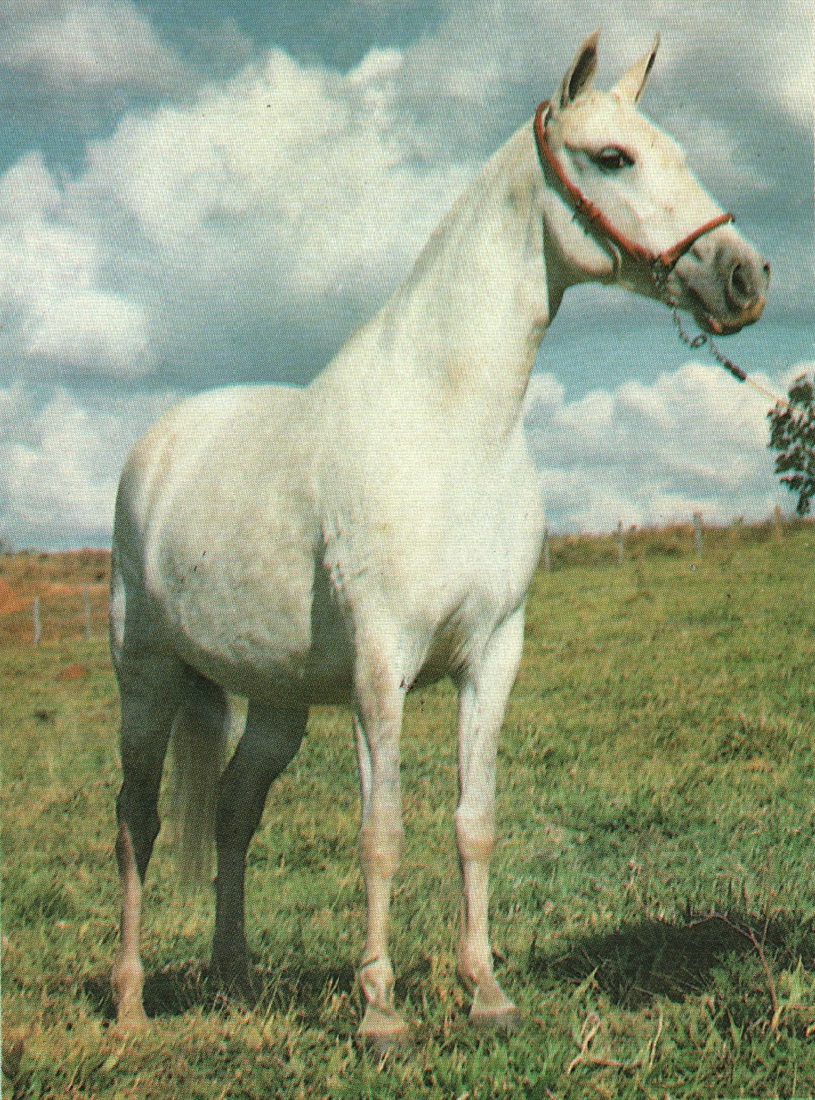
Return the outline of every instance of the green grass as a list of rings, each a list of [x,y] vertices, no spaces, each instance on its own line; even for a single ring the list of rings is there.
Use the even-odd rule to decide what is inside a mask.
[[[182,898],[174,886],[171,852],[160,837],[147,881],[144,943],[149,1035],[125,1041],[114,1032],[108,978],[117,935],[118,889],[113,856],[117,699],[103,641],[65,641],[3,651],[3,961],[4,1095],[17,1097],[183,1098],[356,1097],[803,1097],[815,1092],[815,529],[801,524],[776,544],[769,528],[707,538],[701,560],[683,533],[638,534],[622,567],[613,563],[614,545],[555,544],[554,572],[537,574],[530,600],[525,657],[505,722],[499,769],[499,832],[492,879],[492,929],[500,980],[524,1012],[524,1025],[512,1037],[482,1036],[470,1030],[453,963],[459,895],[452,815],[456,796],[453,691],[445,684],[409,698],[403,756],[406,850],[396,885],[392,947],[399,1004],[414,1026],[415,1045],[380,1062],[355,1040],[361,1006],[353,972],[362,948],[364,900],[356,853],[358,798],[350,722],[342,711],[316,710],[300,756],[273,789],[248,867],[249,936],[263,993],[252,1007],[228,1002],[206,980],[213,897]],[[89,671],[84,679],[60,679],[60,669],[77,661]]]

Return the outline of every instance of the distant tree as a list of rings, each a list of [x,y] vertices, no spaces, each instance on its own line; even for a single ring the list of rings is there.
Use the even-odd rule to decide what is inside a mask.
[[[802,517],[810,512],[810,504],[815,494],[815,379],[802,375],[793,382],[788,395],[788,403],[778,403],[768,414],[771,427],[769,447],[778,452],[775,462],[775,471],[790,491],[799,495],[795,511]]]

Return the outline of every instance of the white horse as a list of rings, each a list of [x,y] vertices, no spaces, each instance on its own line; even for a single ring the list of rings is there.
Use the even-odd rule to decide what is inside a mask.
[[[380,1045],[403,1039],[408,1029],[394,1006],[388,928],[391,887],[401,850],[400,733],[405,695],[412,688],[449,675],[457,686],[460,800],[454,817],[464,886],[457,969],[472,994],[473,1022],[510,1027],[519,1014],[495,979],[488,933],[488,866],[493,847],[496,743],[522,651],[525,597],[540,555],[544,522],[537,477],[526,446],[521,408],[538,347],[568,287],[587,281],[615,284],[689,309],[706,331],[733,332],[761,316],[770,269],[690,174],[679,146],[643,117],[637,107],[657,45],[609,92],[593,91],[598,35],[579,49],[556,98],[497,152],[434,232],[407,280],[373,320],[355,332],[323,373],[304,389],[275,386],[234,387],[196,396],[170,411],[134,449],[123,472],[116,507],[111,610],[112,652],[121,692],[123,785],[118,800],[117,856],[123,891],[121,938],[112,977],[121,1028],[143,1027],[140,921],[142,885],[158,828],[157,799],[168,740],[174,732],[193,848],[209,829],[217,841],[217,906],[211,967],[221,980],[241,987],[249,978],[244,927],[244,861],[271,783],[298,751],[311,704],[348,704],[353,712],[362,794],[360,850],[367,895],[367,934],[358,972],[366,1006],[360,1032]],[[221,775],[227,692],[249,697],[246,732]]]

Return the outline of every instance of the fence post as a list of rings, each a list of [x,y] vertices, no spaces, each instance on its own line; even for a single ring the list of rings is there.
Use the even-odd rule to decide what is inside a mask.
[[[41,636],[40,600],[40,596],[35,596],[33,606],[33,637],[34,645],[37,646],[40,644]]]
[[[694,538],[695,552],[700,558],[703,554],[703,530],[702,513],[698,512],[693,512],[693,518]]]
[[[780,545],[782,541],[782,530],[783,514],[780,506],[776,504],[774,511],[774,530],[775,540],[778,545]]]
[[[618,521],[617,534],[617,560],[618,564],[622,564],[624,557],[624,542],[623,525],[622,520]]]
[[[543,546],[543,558],[544,568],[547,572],[551,571],[551,560],[548,531],[548,527],[544,527]]]
[[[91,612],[88,586],[87,585],[83,587],[84,614],[85,628],[85,639],[89,641],[91,638]]]

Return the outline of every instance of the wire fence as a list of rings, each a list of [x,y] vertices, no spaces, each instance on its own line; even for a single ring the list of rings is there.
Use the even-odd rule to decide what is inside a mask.
[[[19,596],[5,600],[5,607],[0,606],[0,645],[12,645],[27,644],[35,646],[71,640],[92,640],[96,638],[106,638],[108,629],[108,602],[107,591],[96,586],[75,586],[75,591],[65,591],[69,586],[62,586],[62,591],[50,592],[47,585],[43,594]]]
[[[802,532],[815,532],[815,520],[785,516],[778,506],[765,522],[747,524],[741,518],[724,525],[705,524],[703,512],[696,512],[685,522],[658,528],[626,527],[621,520],[610,534],[577,535],[546,532],[540,567],[547,571],[589,566],[622,565],[628,561],[654,560],[676,558],[697,559],[723,551],[734,552],[738,549],[771,541],[778,545]]]
[[[705,525],[703,513],[695,512],[688,522],[657,528],[625,527],[622,520],[610,534],[561,534],[545,533],[540,566],[546,571],[595,566],[622,565],[626,562],[678,558],[702,558],[706,555],[772,541],[778,545],[802,532],[815,532],[815,520],[784,516],[777,506],[772,516],[762,523],[745,523],[738,519],[727,525]],[[95,583],[43,583],[39,592],[19,594],[0,573],[0,646],[21,645],[37,646],[57,642],[106,638],[108,631],[108,590],[101,573],[97,571]],[[32,572],[30,568],[26,575],[31,589]],[[41,563],[53,556],[37,555]]]

